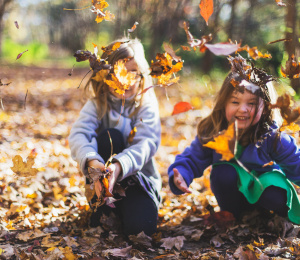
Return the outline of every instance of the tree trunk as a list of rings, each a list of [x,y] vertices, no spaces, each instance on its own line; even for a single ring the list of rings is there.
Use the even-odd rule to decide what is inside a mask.
[[[0,0],[0,57],[2,53],[2,39],[3,31],[4,27],[3,16],[5,12],[5,9],[10,2],[12,2],[12,0]]]
[[[236,8],[237,0],[231,0],[230,5],[231,3],[231,12],[228,28],[227,32],[228,36],[229,39],[234,40],[239,40],[237,39],[233,39],[233,38],[235,34],[235,29],[234,31],[236,16]]]
[[[286,39],[291,39],[291,41],[286,41],[285,44],[286,52],[288,53],[289,59],[294,53],[295,57],[299,57],[300,53],[300,49],[297,32],[298,31],[297,26],[297,9],[296,0],[287,0],[286,3],[287,12],[286,15],[286,33],[285,35]],[[300,80],[299,78],[297,79],[292,79],[291,81],[291,85],[294,90],[298,93],[299,93],[300,87]]]

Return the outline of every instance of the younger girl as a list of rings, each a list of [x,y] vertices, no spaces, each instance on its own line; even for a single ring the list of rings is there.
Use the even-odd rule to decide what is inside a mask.
[[[169,183],[173,194],[191,193],[189,186],[194,179],[202,176],[204,170],[212,164],[210,179],[211,188],[222,211],[229,211],[238,219],[243,211],[256,207],[273,211],[281,216],[287,216],[293,222],[300,224],[300,203],[292,183],[300,186],[300,151],[296,144],[295,139],[285,133],[279,131],[277,124],[272,120],[272,112],[269,105],[271,102],[269,89],[266,84],[272,78],[261,70],[248,65],[243,58],[241,56],[230,59],[232,70],[226,78],[217,96],[215,106],[210,115],[202,120],[199,124],[196,138],[182,154],[176,156],[175,162],[169,168]],[[236,158],[229,161],[221,161],[221,156],[212,149],[204,146],[207,142],[212,140],[220,131],[225,130],[231,121],[236,121],[238,131],[237,135],[238,147],[236,157],[242,165],[238,164]]]
[[[81,171],[88,177],[88,167],[97,168],[101,170],[105,170],[105,164],[112,154],[117,154],[113,157],[112,164],[106,170],[111,172],[109,180],[109,191],[112,192],[114,185],[119,182],[125,190],[126,196],[114,203],[115,209],[105,205],[100,207],[91,215],[90,226],[94,227],[100,225],[100,218],[103,213],[108,214],[112,211],[120,217],[124,233],[128,235],[143,232],[148,235],[153,234],[156,230],[160,198],[158,193],[161,188],[161,178],[155,166],[154,155],[159,145],[161,129],[157,99],[152,88],[144,94],[140,93],[153,83],[149,74],[149,66],[145,58],[143,47],[139,40],[121,39],[109,45],[107,49],[112,50],[116,42],[122,42],[119,48],[111,52],[104,52],[101,58],[105,60],[112,68],[106,78],[98,80],[95,71],[90,80],[95,96],[84,105],[77,120],[72,127],[69,138],[72,158],[79,163]],[[114,89],[108,86],[106,82],[114,77],[114,65],[120,61],[124,62],[127,72],[134,75],[135,81],[125,92],[125,94],[116,93]],[[103,188],[99,181],[95,181],[96,194],[100,192]],[[135,127],[136,133],[132,140],[128,140],[130,133]]]

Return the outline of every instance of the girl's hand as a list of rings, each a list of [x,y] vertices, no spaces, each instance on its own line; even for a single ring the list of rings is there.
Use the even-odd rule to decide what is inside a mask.
[[[119,162],[115,162],[105,169],[112,173],[111,174],[108,181],[109,181],[109,192],[112,193],[114,186],[118,178],[122,171],[122,168]]]
[[[97,169],[97,168],[101,170],[102,171],[104,171],[105,167],[105,165],[101,162],[95,159],[96,160],[92,160],[88,162],[88,167],[92,167]],[[101,196],[102,190],[102,185],[99,180],[96,180],[94,186],[95,184],[95,191],[98,198],[102,197]]]
[[[180,190],[185,193],[192,193],[190,189],[188,187],[184,179],[177,169],[175,168],[173,169],[174,175],[174,176],[173,180],[176,187]]]

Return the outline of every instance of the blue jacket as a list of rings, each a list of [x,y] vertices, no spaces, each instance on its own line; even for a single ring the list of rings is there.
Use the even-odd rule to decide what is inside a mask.
[[[280,134],[280,138],[276,138],[278,127],[272,124],[271,130],[262,137],[259,142],[247,145],[238,160],[250,171],[253,170],[259,174],[276,169],[284,173],[289,180],[299,186],[300,184],[300,151],[294,138],[283,132]],[[172,168],[176,168],[185,180],[188,186],[190,185],[194,178],[202,177],[204,171],[208,166],[221,161],[221,155],[217,153],[212,148],[203,147],[197,136],[188,148],[186,148],[183,153],[176,156],[175,161],[168,169],[169,179],[169,184],[172,192],[177,195],[183,193],[174,185],[173,178],[174,173]],[[263,167],[262,166],[269,163],[273,160],[274,164]],[[274,143],[276,148],[274,150]]]

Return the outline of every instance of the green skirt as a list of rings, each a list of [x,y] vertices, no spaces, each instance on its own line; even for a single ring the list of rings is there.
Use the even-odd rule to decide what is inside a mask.
[[[238,174],[238,185],[239,191],[243,193],[249,203],[253,204],[257,202],[265,189],[270,186],[274,186],[279,187],[286,190],[287,194],[287,205],[289,209],[288,212],[288,217],[290,221],[300,225],[300,202],[296,191],[294,187],[290,181],[286,177],[282,172],[276,170],[258,175],[255,171],[251,171],[251,175],[244,169],[235,162],[221,162],[213,165],[217,165],[228,164],[233,166],[236,170]]]

